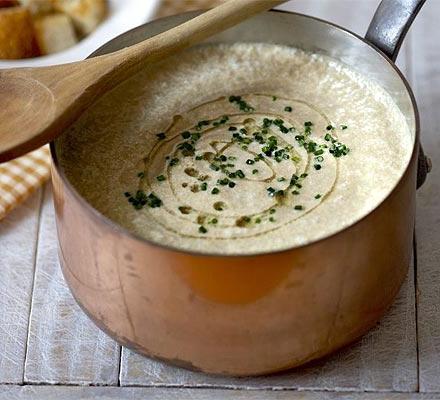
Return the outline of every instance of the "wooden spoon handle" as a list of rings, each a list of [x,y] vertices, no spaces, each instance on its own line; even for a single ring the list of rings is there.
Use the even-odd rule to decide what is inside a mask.
[[[149,64],[153,63],[201,41],[215,34],[225,30],[254,15],[285,2],[285,0],[230,0],[220,6],[206,12],[176,27],[137,44],[113,53],[70,64],[38,68],[24,68],[6,71],[0,69],[0,162],[9,160],[52,140],[77,119],[97,98]]]

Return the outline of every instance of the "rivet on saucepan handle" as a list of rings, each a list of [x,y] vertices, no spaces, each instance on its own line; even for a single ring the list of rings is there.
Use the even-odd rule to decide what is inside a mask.
[[[382,0],[370,24],[365,37],[368,41],[384,53],[394,62],[396,59],[403,41],[412,23],[426,0]],[[425,182],[427,174],[431,168],[431,162],[429,158],[425,156],[424,151],[420,145],[418,161],[417,182],[417,189]]]
[[[428,173],[431,171],[432,167],[432,163],[430,158],[425,155],[422,146],[420,146],[419,151],[418,160],[417,181],[417,188],[421,187],[425,181]]]

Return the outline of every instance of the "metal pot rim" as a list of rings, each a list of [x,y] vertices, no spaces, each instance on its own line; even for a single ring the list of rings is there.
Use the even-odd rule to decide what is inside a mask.
[[[259,252],[232,254],[185,250],[169,245],[165,245],[145,238],[127,229],[100,212],[87,201],[76,189],[71,183],[65,174],[63,169],[59,163],[56,151],[55,141],[50,142],[50,150],[52,161],[52,168],[55,169],[66,186],[83,208],[93,217],[99,221],[109,226],[111,229],[120,233],[135,241],[165,250],[192,256],[207,257],[220,257],[229,258],[262,256],[282,253],[286,253],[295,249],[300,249],[314,246],[339,235],[343,232],[355,227],[366,219],[385,203],[394,193],[397,188],[408,173],[414,158],[418,156],[419,143],[420,137],[420,119],[417,104],[412,90],[407,80],[394,62],[387,57],[383,52],[361,36],[335,23],[319,18],[300,13],[283,10],[271,10],[267,13],[281,13],[301,16],[335,28],[352,37],[359,40],[381,55],[384,61],[388,63],[403,83],[411,101],[415,124],[415,135],[412,152],[407,164],[400,177],[387,195],[372,209],[367,213],[347,226],[325,236],[301,245],[292,246],[278,250]],[[143,30],[145,26],[158,21],[163,21],[174,18],[178,15],[197,15],[204,11],[202,9],[197,11],[191,11],[157,19],[146,23],[128,31],[116,37],[102,46],[89,56],[88,58],[96,56],[107,44],[123,36],[131,34],[139,30]]]

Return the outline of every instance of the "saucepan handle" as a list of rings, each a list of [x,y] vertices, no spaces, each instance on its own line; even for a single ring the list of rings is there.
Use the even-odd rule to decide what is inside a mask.
[[[371,22],[365,37],[373,45],[378,48],[394,62],[396,59],[402,43],[412,23],[426,0],[382,0]],[[431,168],[430,160],[425,155],[421,146],[420,146],[418,162],[417,183],[417,189],[423,184],[426,179],[427,174]]]
[[[387,55],[393,61],[397,60],[396,59],[402,43],[412,23],[422,7],[426,0],[382,0],[370,24],[365,37],[368,41]]]

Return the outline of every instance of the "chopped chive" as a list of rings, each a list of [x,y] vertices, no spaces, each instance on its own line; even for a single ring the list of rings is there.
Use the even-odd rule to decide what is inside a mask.
[[[270,187],[266,189],[269,195],[269,196],[273,197],[275,195],[276,191],[273,187]]]
[[[219,189],[215,187],[215,188],[212,189],[211,194],[215,195],[219,193],[220,191]]]
[[[191,137],[191,133],[187,131],[183,132],[182,131],[181,136],[185,139],[187,139]]]
[[[164,175],[160,175],[155,178],[160,182],[165,181],[166,179],[166,177]]]
[[[245,176],[244,172],[240,169],[241,170],[237,170],[236,173],[237,177],[241,179],[245,178]]]
[[[327,133],[324,137],[324,138],[326,141],[330,141],[334,138],[329,134]]]
[[[267,118],[264,118],[263,121],[263,126],[264,128],[268,128],[273,122],[273,121]]]
[[[276,211],[277,210],[273,208],[271,209],[270,209],[269,213],[272,214],[274,214]]]
[[[196,128],[197,130],[201,130],[203,126],[205,126],[209,125],[209,121],[205,120],[204,120],[197,122]]]
[[[255,163],[255,161],[254,160],[248,159],[247,161],[246,159],[246,164],[251,165]]]
[[[321,194],[317,194],[316,196],[315,194],[315,199],[319,199],[323,196]]]
[[[200,185],[200,189],[203,191],[206,191],[208,186],[206,182],[204,182]]]
[[[227,129],[230,131],[235,131],[238,129],[234,126],[232,126]]]
[[[183,143],[179,144],[178,149],[182,150],[182,154],[186,155],[185,156],[194,154],[194,147],[191,143],[187,142],[181,142]]]
[[[242,100],[241,96],[230,96],[229,98],[229,102],[234,103],[235,103],[239,106],[240,110],[247,112],[255,111],[255,109],[250,105],[243,100]]]
[[[303,210],[303,206],[301,205],[295,205],[294,208],[296,210]]]
[[[228,183],[228,185],[230,188],[234,188],[236,185],[236,183],[231,181]]]
[[[156,134],[156,136],[158,139],[159,140],[164,140],[166,137],[165,133],[163,132]]]
[[[217,183],[221,185],[228,185],[229,181],[230,182],[228,178],[225,178],[217,180]]]
[[[201,135],[200,133],[192,133],[191,135],[191,139],[194,141],[196,141],[200,139]]]
[[[341,125],[341,129],[344,130],[348,128],[348,126],[346,125]]]
[[[206,228],[204,226],[200,226],[198,230],[200,233],[205,234],[208,232]]]
[[[252,172],[252,174],[258,174],[259,170],[257,169],[253,169]]]
[[[309,142],[304,145],[304,146],[308,153],[314,153],[316,151],[317,143],[312,141]]]
[[[322,168],[320,164],[314,164],[315,171],[316,170],[320,170]]]
[[[338,158],[342,156],[344,156],[348,154],[350,150],[347,146],[335,140],[335,141],[331,142],[333,143],[332,146],[329,151],[334,157]]]
[[[284,111],[288,112],[292,112],[292,107],[290,106],[286,106],[284,109]]]
[[[145,175],[144,172],[140,172],[136,175],[140,178],[144,178]]]

